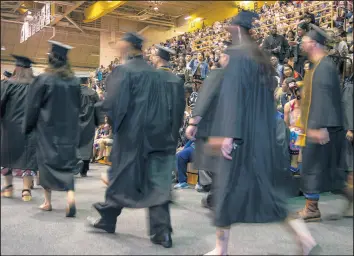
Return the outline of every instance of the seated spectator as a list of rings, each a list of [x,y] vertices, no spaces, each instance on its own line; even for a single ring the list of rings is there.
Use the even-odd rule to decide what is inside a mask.
[[[112,135],[112,129],[110,125],[109,126],[108,118],[109,117],[105,116],[105,124],[101,125],[97,130],[95,136],[93,150],[93,156],[95,157],[98,152],[98,157],[94,160],[98,161],[103,159],[105,153],[105,156],[109,156],[110,152],[110,146],[111,146],[113,142]]]
[[[282,82],[283,76],[283,65],[279,64],[279,61],[277,57],[276,56],[272,56],[270,60],[271,60],[272,65],[276,71],[278,76]]]
[[[188,163],[192,162],[192,156],[195,148],[194,146],[194,142],[190,141],[188,141],[186,145],[182,148],[180,148],[176,151],[178,151],[176,155],[177,159],[177,176],[178,182],[179,183],[174,186],[175,189],[180,189],[189,188],[189,186],[187,182],[187,169]]]
[[[297,84],[294,79],[288,84],[289,90],[292,95],[293,99],[286,103],[284,107],[284,120],[286,124],[290,130],[290,142],[289,146],[291,157],[291,165],[290,169],[294,174],[299,175],[299,161],[300,147],[296,145],[297,138],[299,133],[303,133],[303,131],[298,127],[301,113],[300,104],[301,97],[300,96],[300,90],[299,92],[300,87],[298,83],[303,83],[299,81]]]
[[[287,64],[284,64],[283,73],[283,79],[289,78],[293,78],[297,81],[301,81],[303,80],[301,75],[292,68],[291,65]]]

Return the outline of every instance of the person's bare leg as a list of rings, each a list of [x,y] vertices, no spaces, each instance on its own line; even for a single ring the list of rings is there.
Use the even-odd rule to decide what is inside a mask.
[[[217,228],[216,235],[216,245],[215,249],[211,251],[204,255],[227,255],[228,245],[230,233],[230,227],[223,227],[221,228]]]
[[[11,174],[3,176],[4,180],[4,184],[1,193],[2,191],[1,196],[8,198],[11,198],[13,195],[13,190],[12,183],[13,181],[12,170],[10,170]],[[10,186],[12,187],[9,187]]]
[[[291,229],[292,232],[296,237],[298,241],[299,245],[301,249],[301,255],[309,255],[313,249],[317,246],[317,243],[311,234],[304,221],[304,220],[298,218],[296,219],[287,219],[285,223],[287,227]]]
[[[75,196],[75,192],[73,190],[69,190],[67,193],[67,202],[66,217],[75,217],[76,213]]]
[[[23,186],[22,197],[23,201],[30,201],[32,198],[31,193],[31,189],[33,182],[33,177],[31,176],[24,176],[23,179]]]
[[[45,211],[50,211],[52,210],[51,199],[51,190],[47,189],[44,189],[44,203],[40,206],[40,210],[41,209]]]

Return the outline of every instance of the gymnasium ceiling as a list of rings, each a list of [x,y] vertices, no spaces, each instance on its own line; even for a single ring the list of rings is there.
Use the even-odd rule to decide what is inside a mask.
[[[84,11],[89,7],[98,1],[50,1],[55,7],[55,12],[51,19],[50,27],[55,27],[56,33],[55,40],[74,44],[75,47],[81,49],[73,52],[71,59],[76,66],[97,67],[99,60],[99,32],[105,30],[101,25],[101,18],[91,22],[84,22],[85,18]],[[53,35],[53,29],[49,28],[45,28],[39,33],[34,35],[32,39],[20,44],[20,37],[21,25],[28,14],[33,13],[41,9],[46,2],[44,1],[1,1],[1,47],[5,49],[1,51],[1,60],[7,60],[11,59],[10,54],[16,53],[31,56],[39,63],[45,63],[47,58],[48,45],[47,40]],[[168,28],[174,27],[178,18],[189,15],[196,10],[211,3],[211,1],[125,1],[122,5],[103,16],[111,16],[122,20],[139,22],[143,26],[153,25]],[[113,1],[100,1],[103,2],[115,2]]]

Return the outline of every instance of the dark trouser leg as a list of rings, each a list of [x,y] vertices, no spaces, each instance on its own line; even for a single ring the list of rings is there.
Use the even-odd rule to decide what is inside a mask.
[[[84,162],[83,167],[81,170],[81,174],[83,175],[86,175],[89,169],[89,160],[83,160],[83,164]]]
[[[96,203],[92,205],[99,213],[101,216],[101,220],[99,221],[103,224],[110,226],[115,226],[117,221],[117,217],[121,214],[123,208],[119,207],[114,207],[106,203]]]
[[[156,235],[160,235],[164,233],[171,233],[172,231],[170,214],[169,207],[169,202],[164,204],[150,207],[149,210],[149,219],[150,233],[149,231],[150,236]]]
[[[112,167],[109,167],[107,171],[108,180],[111,181],[113,176],[112,171],[113,170]]]

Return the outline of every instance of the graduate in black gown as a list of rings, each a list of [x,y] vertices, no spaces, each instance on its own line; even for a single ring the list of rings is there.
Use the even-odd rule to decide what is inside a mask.
[[[156,70],[143,59],[142,47],[143,39],[135,33],[127,33],[120,42],[120,47],[125,49],[127,61],[122,65],[117,66],[107,78],[107,94],[103,106],[112,119],[114,140],[111,154],[112,168],[112,177],[105,195],[105,202],[92,205],[100,214],[100,219],[88,218],[89,225],[113,234],[116,228],[117,218],[121,213],[123,208],[149,208],[149,221],[151,241],[167,248],[172,246],[171,234],[172,230],[169,209],[169,203],[171,199],[172,172],[175,166],[176,143],[174,124],[178,112],[174,108],[180,107],[171,105],[171,99],[179,99],[178,95],[173,95],[173,88],[176,84],[168,82],[160,70]]]
[[[353,79],[354,77],[352,72],[350,76],[345,80],[344,85],[342,92],[342,100],[344,115],[344,128],[346,132],[346,137],[344,143],[342,155],[343,159],[343,165],[344,169],[348,172],[347,175],[347,182],[349,186],[353,186],[353,156],[354,158],[353,151],[354,144],[353,135],[354,130],[353,119],[353,103],[354,99],[353,90]],[[353,216],[353,201],[348,208],[348,212],[344,212],[344,216]]]
[[[317,221],[321,219],[321,213],[318,207],[321,192],[326,191],[338,192],[347,198],[347,208],[353,200],[353,195],[352,188],[346,187],[345,182],[345,171],[340,166],[342,147],[345,136],[345,132],[343,128],[343,114],[341,100],[340,82],[339,75],[335,65],[326,54],[324,47],[326,41],[328,37],[324,31],[311,23],[312,30],[304,36],[302,44],[304,51],[308,54],[309,60],[313,63],[313,67],[306,74],[301,105],[301,125],[306,135],[300,135],[299,145],[303,147],[303,153],[301,173],[301,187],[306,199],[306,204],[304,208],[298,212],[299,216],[307,221]]]
[[[226,53],[222,53],[219,61],[223,68],[218,68],[211,71],[208,76],[204,81],[195,106],[192,112],[192,116],[189,121],[189,124],[186,130],[186,135],[189,140],[195,140],[196,150],[193,160],[193,168],[198,170],[199,182],[202,186],[212,185],[213,162],[215,162],[216,158],[204,152],[205,146],[211,130],[214,118],[215,110],[217,103],[220,89],[224,75],[224,68],[228,65],[229,57]],[[210,191],[207,196],[202,199],[202,207],[212,208],[212,192]]]
[[[169,100],[169,108],[174,111],[172,114],[172,119],[173,135],[175,139],[176,146],[177,148],[177,144],[179,135],[179,130],[183,123],[183,118],[185,106],[184,81],[179,77],[172,73],[172,71],[169,66],[170,56],[175,54],[174,51],[166,47],[156,46],[158,50],[157,50],[152,58],[152,62],[155,67],[160,71],[164,81],[166,81],[168,85],[172,90],[172,92],[168,94],[169,97],[173,96]]]
[[[276,87],[273,77],[274,70],[266,54],[253,41],[249,33],[254,18],[258,18],[258,14],[248,11],[241,11],[232,21],[228,29],[232,36],[233,46],[229,47],[227,52],[230,57],[221,87],[212,130],[208,143],[211,148],[221,150],[222,155],[219,160],[213,181],[213,190],[215,199],[214,216],[214,223],[217,228],[215,249],[206,255],[226,255],[231,225],[237,223],[264,223],[280,221],[285,221],[291,227],[299,242],[302,250],[301,254],[306,255],[315,247],[316,243],[301,219],[288,219],[288,214],[284,196],[278,181],[284,174],[284,164],[279,160],[282,156],[282,148],[278,145],[276,137],[276,112],[273,94]]]
[[[79,151],[80,157],[83,162],[83,168],[80,169],[80,175],[85,178],[89,169],[89,163],[92,157],[95,132],[95,128],[99,125],[99,121],[95,112],[98,108],[94,105],[99,102],[99,98],[97,93],[92,89],[88,87],[88,78],[82,78],[81,81],[81,102],[80,115],[79,119],[80,121],[80,130]]]
[[[26,57],[13,55],[16,60],[15,76],[1,82],[1,100],[0,104],[1,108],[1,163],[5,183],[1,191],[3,197],[12,197],[13,189],[12,182],[13,180],[12,169],[20,169],[23,177],[23,184],[22,197],[23,201],[29,201],[32,199],[31,192],[31,186],[33,181],[33,177],[37,170],[37,163],[35,158],[36,150],[36,141],[34,133],[25,135],[22,131],[22,123],[24,119],[25,107],[25,100],[28,89],[34,79],[33,72],[31,66],[33,61]]]
[[[52,211],[51,198],[51,191],[67,191],[67,202],[66,217],[74,217],[76,214],[74,191],[74,170],[78,162],[78,156],[77,151],[79,140],[79,127],[80,97],[80,82],[71,69],[67,57],[68,52],[72,47],[53,41],[49,41],[52,46],[51,52],[48,56],[49,65],[45,72],[37,77],[28,90],[26,101],[26,109],[23,127],[26,134],[36,131],[37,137],[36,157],[40,174],[40,184],[44,189],[45,201],[39,208],[44,211]]]

